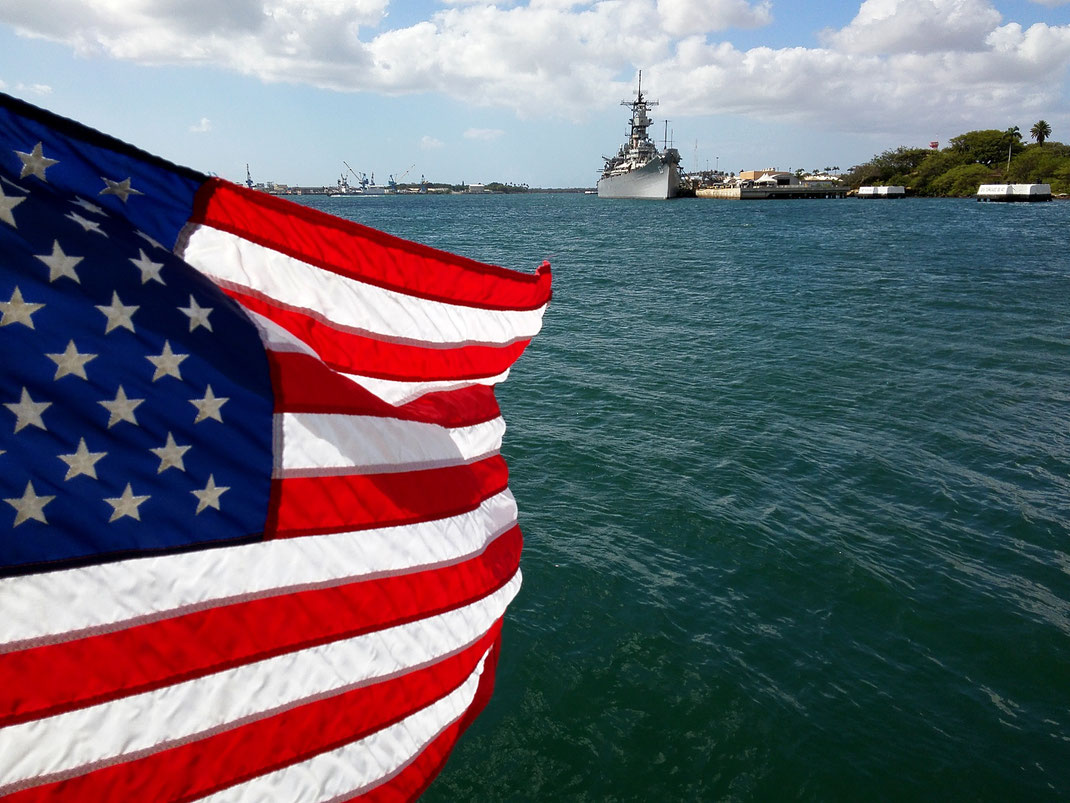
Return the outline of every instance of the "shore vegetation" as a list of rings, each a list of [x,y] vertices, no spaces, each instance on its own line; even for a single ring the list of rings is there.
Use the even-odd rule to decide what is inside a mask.
[[[1070,145],[1048,140],[1052,127],[1040,119],[1029,132],[1036,143],[1025,143],[1017,126],[1001,131],[995,129],[971,131],[952,138],[943,149],[904,146],[878,154],[865,163],[851,168],[842,178],[853,188],[865,185],[902,185],[915,195],[929,197],[961,197],[974,195],[981,184],[996,183],[1046,183],[1051,185],[1053,194],[1070,194]]]

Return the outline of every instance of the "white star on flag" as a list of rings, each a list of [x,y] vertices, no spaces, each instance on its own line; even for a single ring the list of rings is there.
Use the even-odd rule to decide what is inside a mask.
[[[151,497],[148,495],[135,496],[132,491],[131,484],[127,483],[125,490],[120,497],[107,498],[103,500],[113,507],[113,512],[108,522],[113,522],[124,517],[130,517],[140,521],[139,506]]]
[[[178,309],[190,318],[189,332],[193,332],[198,326],[202,326],[211,332],[212,328],[208,318],[209,314],[214,310],[210,307],[201,307],[191,294],[189,307],[181,307]]]
[[[104,209],[79,196],[72,201],[73,204],[77,205],[90,212],[99,215],[105,215],[106,213]]]
[[[184,472],[185,470],[183,459],[185,452],[192,448],[190,445],[178,445],[175,441],[171,432],[168,432],[166,443],[163,447],[155,448],[150,450],[154,455],[160,459],[160,464],[157,470],[158,474],[170,468],[176,468]]]
[[[57,239],[54,241],[51,255],[37,255],[35,257],[50,268],[49,282],[53,282],[62,277],[68,277],[80,284],[80,279],[74,269],[84,258],[80,256],[70,256],[65,254]]]
[[[77,213],[72,212],[64,216],[73,221],[82,227],[85,232],[93,232],[101,235],[107,237],[107,233],[102,230],[99,223],[83,217]]]
[[[13,227],[18,228],[11,210],[27,199],[25,197],[13,196],[8,196],[4,193],[2,185],[0,188],[0,220],[8,224]]]
[[[112,301],[110,305],[96,305],[97,309],[106,316],[107,320],[105,335],[120,327],[125,328],[132,332],[135,331],[132,321],[132,315],[139,309],[138,305],[127,306],[122,304],[117,293],[113,291]]]
[[[164,347],[160,355],[154,356],[150,355],[145,358],[154,364],[156,369],[152,378],[154,382],[162,377],[171,376],[180,380],[182,379],[179,367],[180,363],[188,358],[189,354],[173,353],[169,341],[165,340]]]
[[[64,480],[68,480],[81,475],[85,475],[97,480],[95,464],[105,456],[107,452],[89,452],[84,438],[80,438],[78,449],[73,454],[59,455],[59,459],[68,464],[69,468]]]
[[[101,176],[107,187],[99,192],[100,196],[110,194],[115,195],[126,204],[129,194],[142,195],[143,193],[138,190],[131,188],[131,180],[129,177],[120,182],[117,182]]]
[[[15,528],[30,519],[48,524],[42,508],[55,499],[55,495],[46,495],[38,496],[31,482],[28,481],[23,497],[7,498],[3,500],[16,509],[14,524]]]
[[[223,492],[229,491],[229,487],[215,485],[214,476],[210,475],[205,489],[201,490],[194,490],[190,492],[198,498],[198,504],[195,513],[199,514],[209,506],[219,511],[220,507],[219,499]]]
[[[31,425],[47,431],[42,419],[43,412],[53,404],[49,402],[34,402],[27,390],[24,386],[21,392],[21,397],[19,403],[6,403],[5,405],[16,417],[14,432],[17,433],[27,426]]]
[[[85,368],[86,363],[96,358],[98,354],[84,353],[79,353],[73,340],[70,340],[65,351],[61,353],[45,353],[47,357],[55,362],[57,366],[54,381],[68,375],[73,375],[88,380]]]
[[[151,280],[162,284],[166,284],[160,275],[163,263],[154,262],[148,258],[143,249],[139,249],[139,256],[137,259],[131,258],[130,262],[141,271],[141,279],[143,285]]]
[[[189,402],[196,407],[198,411],[194,424],[209,418],[222,422],[220,410],[223,404],[230,400],[226,397],[216,398],[209,383],[205,395],[202,399],[193,399]]]
[[[137,425],[138,423],[134,411],[137,407],[143,403],[145,399],[128,399],[121,384],[114,400],[97,402],[109,411],[109,420],[107,425],[109,429],[119,422],[124,421]]]
[[[38,142],[33,149],[31,153],[27,153],[16,151],[15,152],[23,162],[23,166],[19,178],[25,178],[31,175],[35,176],[43,181],[47,181],[45,174],[46,169],[53,165],[58,164],[58,160],[51,159],[43,156],[42,142]]]
[[[16,323],[20,323],[34,330],[32,315],[45,306],[45,304],[25,302],[21,293],[20,288],[16,285],[10,300],[6,302],[0,302],[0,327],[6,326]]]

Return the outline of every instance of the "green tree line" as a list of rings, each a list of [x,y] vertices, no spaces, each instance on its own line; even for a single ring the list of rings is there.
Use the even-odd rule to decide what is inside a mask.
[[[843,178],[853,188],[865,185],[902,185],[915,195],[933,197],[958,197],[974,195],[982,183],[1046,183],[1051,185],[1053,194],[1070,194],[1070,145],[1048,140],[1052,127],[1041,119],[1029,130],[1033,143],[1025,142],[1018,126],[1002,131],[992,129],[967,132],[951,139],[943,149],[901,147],[878,154],[866,163],[852,167]]]

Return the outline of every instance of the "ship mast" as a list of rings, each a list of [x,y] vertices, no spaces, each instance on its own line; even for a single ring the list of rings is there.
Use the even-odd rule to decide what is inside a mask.
[[[630,123],[630,148],[638,148],[640,143],[648,139],[647,130],[652,123],[647,114],[649,108],[658,105],[658,101],[648,101],[643,98],[641,87],[642,70],[639,70],[637,97],[634,101],[628,100],[621,101],[621,106],[631,107],[632,115]]]

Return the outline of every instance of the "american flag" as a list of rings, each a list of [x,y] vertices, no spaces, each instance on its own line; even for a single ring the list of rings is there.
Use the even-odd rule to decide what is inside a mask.
[[[431,249],[168,163],[68,120],[0,94],[0,709],[0,794],[13,800],[282,800],[405,799],[421,794],[491,693],[504,611],[519,589],[521,536],[500,448],[504,425],[492,390],[538,331],[551,294],[548,264],[527,275]]]

